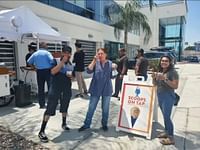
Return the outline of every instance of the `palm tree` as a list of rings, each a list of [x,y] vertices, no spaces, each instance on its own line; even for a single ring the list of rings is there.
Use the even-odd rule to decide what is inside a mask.
[[[114,4],[110,6],[106,9],[105,14],[108,18],[110,20],[111,24],[114,28],[114,33],[116,38],[119,39],[121,31],[122,30],[124,30],[124,48],[127,49],[128,47],[128,32],[141,29],[139,28],[141,27],[142,28],[144,33],[145,33],[144,43],[146,43],[148,42],[150,37],[151,37],[151,31],[150,26],[149,26],[147,17],[139,11],[142,5],[142,0],[128,0],[125,4],[125,6],[117,5],[119,4]],[[150,8],[151,10],[153,5],[153,0],[149,0]]]

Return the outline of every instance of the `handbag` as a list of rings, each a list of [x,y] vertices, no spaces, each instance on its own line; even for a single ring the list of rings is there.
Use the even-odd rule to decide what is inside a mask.
[[[179,102],[180,98],[180,97],[176,92],[175,94],[175,99],[174,106],[177,106]]]

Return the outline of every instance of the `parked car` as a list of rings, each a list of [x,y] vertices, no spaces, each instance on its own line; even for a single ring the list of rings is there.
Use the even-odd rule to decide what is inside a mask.
[[[162,56],[166,56],[166,55],[171,57],[174,65],[175,64],[176,64],[177,57],[175,52],[173,51],[158,51],[154,50],[156,51],[152,50],[154,51],[148,51],[144,52],[144,56],[149,62],[151,68],[151,64],[153,63],[154,65],[155,61],[159,61],[160,57]],[[128,68],[130,69],[134,69],[136,63],[136,59],[129,59],[128,64]]]
[[[199,60],[197,56],[187,56],[186,59],[186,61],[190,62],[194,62],[199,63]]]
[[[167,51],[162,52],[158,51],[151,51],[153,52],[149,51],[151,52],[146,52],[144,53],[144,57],[148,59],[148,60],[159,59],[160,59],[161,56],[170,56],[172,59],[173,64],[176,64],[176,58],[171,52]]]
[[[170,55],[168,56],[172,57],[174,65],[175,63],[176,65],[177,59],[178,58],[176,53],[174,49],[170,47],[164,47],[160,46],[162,47],[155,47],[150,49],[151,51],[160,52],[165,52],[165,54]]]
[[[129,59],[128,62],[128,69],[134,69],[136,64],[136,59]]]

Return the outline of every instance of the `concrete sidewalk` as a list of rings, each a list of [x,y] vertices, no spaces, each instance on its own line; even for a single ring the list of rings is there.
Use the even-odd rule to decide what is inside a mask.
[[[175,149],[184,150],[195,150],[199,149],[200,145],[200,100],[199,102],[200,93],[198,89],[200,86],[200,65],[196,64],[181,64],[176,66],[178,71],[180,74],[180,82],[179,89],[176,91],[180,94],[181,98],[179,105],[173,109],[173,115],[172,115],[175,126],[175,138],[176,146],[164,146],[160,144],[159,139],[155,138],[158,131],[163,129],[163,122],[160,110],[158,112],[158,123],[154,123],[152,139],[148,140],[144,138],[123,132],[117,132],[115,129],[119,108],[119,102],[116,98],[112,98],[110,107],[109,126],[108,132],[105,132],[99,129],[101,126],[101,106],[100,102],[94,115],[91,130],[86,131],[79,133],[77,130],[83,123],[86,113],[88,105],[88,96],[84,99],[80,98],[72,98],[69,108],[69,114],[67,121],[71,128],[70,132],[64,132],[61,128],[61,116],[58,110],[56,116],[51,118],[47,126],[46,132],[51,142],[42,145],[53,150],[61,149],[80,150],[85,149],[90,150],[96,149],[101,150],[162,150],[171,150]],[[28,139],[39,143],[40,142],[37,136],[44,111],[44,109],[39,109],[38,103],[34,103],[28,107],[20,108],[15,107],[13,103],[7,107],[0,108],[0,125],[8,127],[12,131],[20,134]],[[75,94],[77,87],[77,83],[73,81],[73,95]],[[90,77],[86,81],[88,87],[90,82]],[[130,75],[134,73],[129,70]]]

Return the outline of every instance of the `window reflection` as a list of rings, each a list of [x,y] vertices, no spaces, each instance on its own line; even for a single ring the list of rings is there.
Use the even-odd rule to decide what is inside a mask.
[[[111,0],[102,0],[104,1],[96,0],[36,0],[38,1],[46,4],[72,13],[88,18],[94,20],[107,24],[109,24],[109,22],[107,18],[104,13],[104,11],[105,7],[114,3],[116,3],[115,1]]]
[[[179,57],[179,61],[180,59],[181,52],[183,48],[183,40],[185,24],[184,17],[169,17],[171,18],[167,18],[161,19],[159,21],[159,46],[162,46],[174,48]]]

